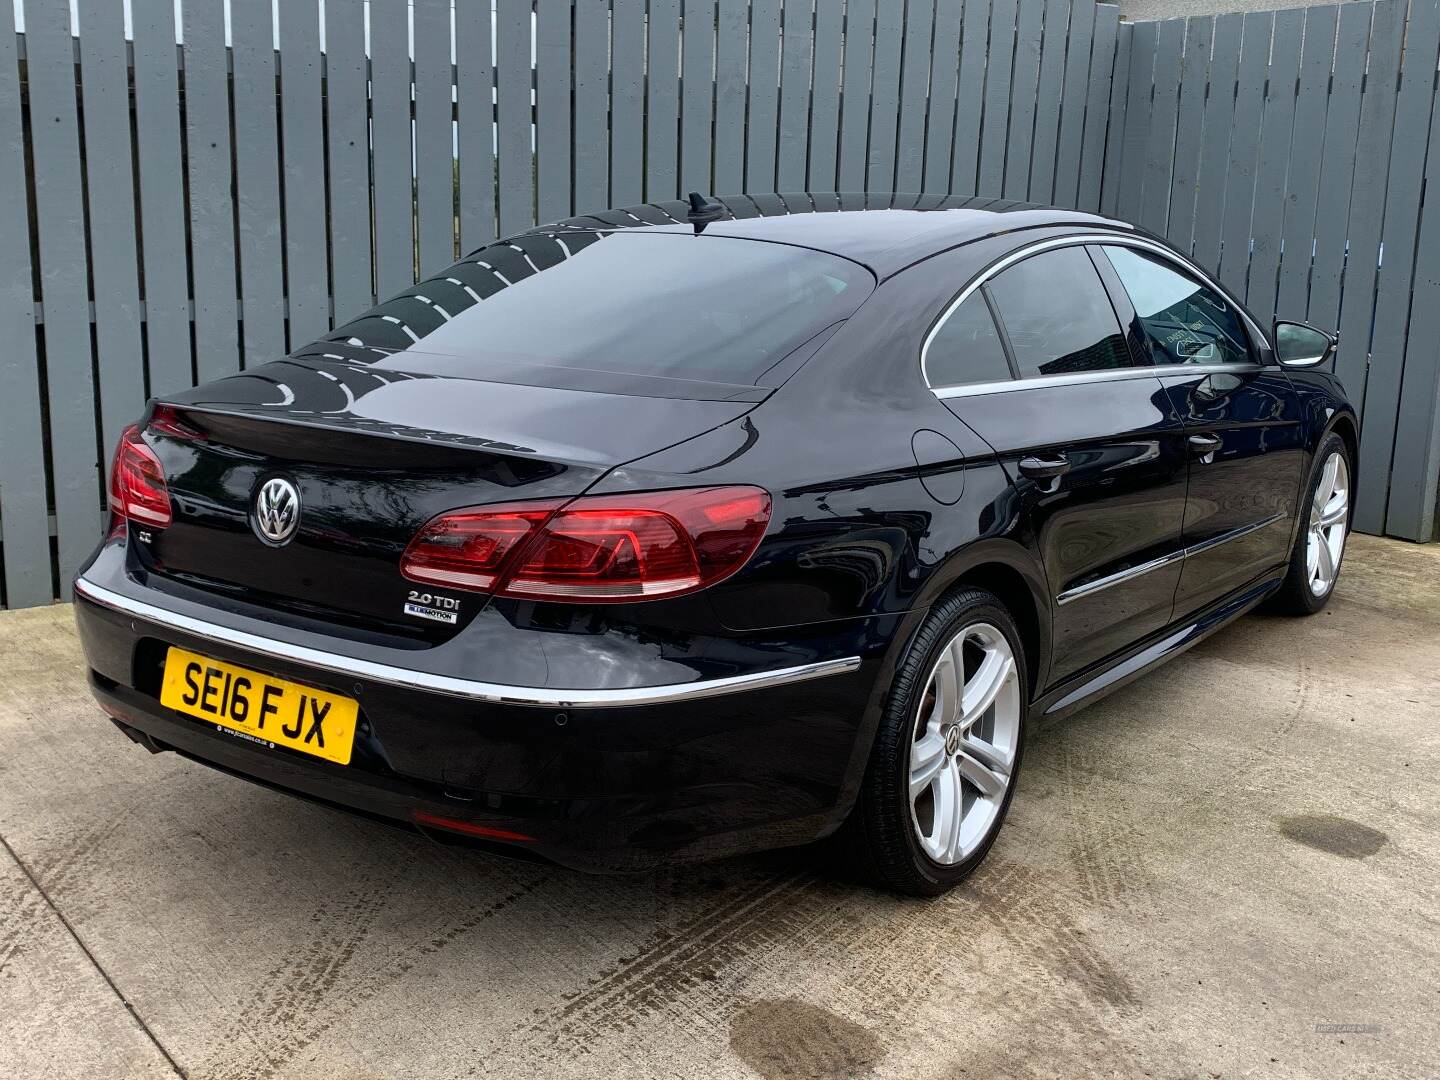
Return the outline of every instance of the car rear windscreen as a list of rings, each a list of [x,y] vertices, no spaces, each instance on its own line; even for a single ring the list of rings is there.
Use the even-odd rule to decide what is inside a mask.
[[[842,257],[788,245],[682,233],[637,230],[633,232],[556,232],[490,245],[326,336],[352,359],[363,349],[371,363],[421,373],[504,379],[504,371],[542,366],[764,387],[766,372],[824,329],[848,317],[873,290],[875,280],[867,269]]]

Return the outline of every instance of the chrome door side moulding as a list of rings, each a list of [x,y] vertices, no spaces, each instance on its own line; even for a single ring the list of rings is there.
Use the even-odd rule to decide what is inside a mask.
[[[1056,598],[1058,605],[1064,605],[1179,561],[1258,531],[1284,518],[1285,514],[1278,512],[1265,518],[1160,557],[1117,572],[1062,592]]]

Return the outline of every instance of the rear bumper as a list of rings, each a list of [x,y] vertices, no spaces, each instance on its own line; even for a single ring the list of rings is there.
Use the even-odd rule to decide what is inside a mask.
[[[533,838],[523,846],[566,865],[597,871],[639,870],[663,861],[708,858],[811,841],[837,826],[853,799],[869,740],[876,678],[888,637],[872,625],[834,642],[846,654],[806,663],[661,686],[583,690],[504,686],[456,678],[435,685],[405,666],[362,660],[287,640],[284,627],[271,634],[217,610],[212,617],[172,610],[167,598],[129,581],[94,582],[86,576],[76,582],[76,617],[89,666],[92,691],[109,714],[153,744],[262,784],[359,813],[405,823],[427,814]],[[352,764],[340,766],[281,748],[271,749],[161,706],[158,697],[160,668],[169,644],[356,698],[362,709]]]

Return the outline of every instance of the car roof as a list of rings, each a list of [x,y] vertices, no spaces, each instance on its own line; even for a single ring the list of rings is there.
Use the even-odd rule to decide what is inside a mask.
[[[735,195],[712,199],[714,220],[704,226],[704,236],[731,237],[789,244],[828,252],[865,265],[882,280],[925,258],[966,243],[1017,230],[1068,225],[1134,231],[1131,225],[1105,216],[1009,200],[898,193],[807,193]],[[555,234],[567,230],[608,231],[645,228],[663,232],[691,233],[695,227],[687,219],[689,203],[674,199],[582,215],[532,229],[527,233]]]

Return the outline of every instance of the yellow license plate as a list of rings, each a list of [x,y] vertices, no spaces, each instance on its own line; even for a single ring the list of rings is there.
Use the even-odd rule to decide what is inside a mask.
[[[168,651],[160,699],[162,705],[238,733],[268,746],[282,746],[344,765],[350,762],[359,706],[353,699],[265,675],[171,646]]]

